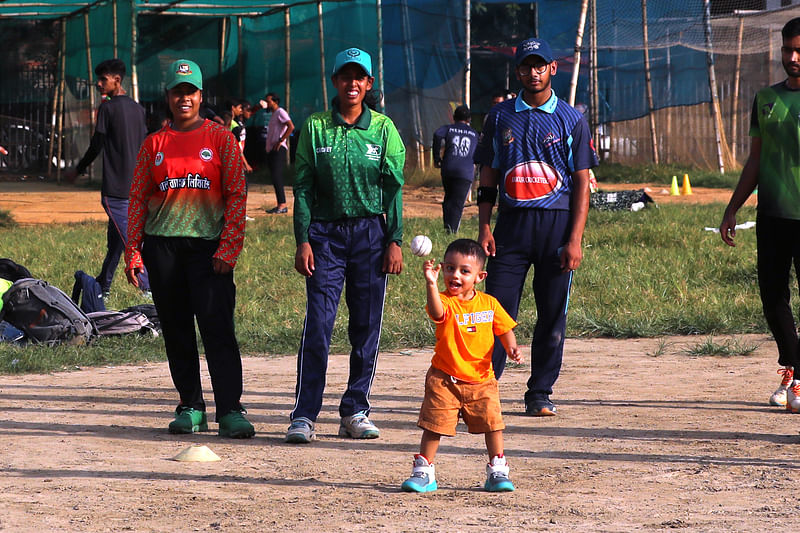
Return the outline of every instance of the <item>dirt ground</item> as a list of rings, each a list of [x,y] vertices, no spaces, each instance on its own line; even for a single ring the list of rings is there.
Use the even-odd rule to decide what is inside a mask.
[[[372,393],[373,419],[383,432],[378,440],[356,441],[339,438],[337,404],[347,379],[347,355],[332,356],[323,410],[318,421],[318,440],[306,446],[282,443],[293,401],[295,357],[245,358],[245,403],[258,434],[247,442],[222,439],[213,432],[179,437],[164,431],[176,400],[166,364],[81,369],[49,375],[0,376],[0,531],[136,532],[391,531],[651,531],[677,529],[688,531],[790,531],[797,527],[800,417],[765,404],[777,381],[774,343],[764,336],[747,336],[738,340],[761,345],[753,355],[736,357],[690,357],[685,350],[703,339],[670,337],[662,354],[657,340],[568,339],[563,370],[553,397],[560,410],[556,418],[523,417],[522,396],[530,367],[508,368],[501,382],[505,423],[506,452],[517,491],[495,495],[482,491],[485,461],[482,437],[466,434],[462,425],[456,438],[445,440],[436,461],[440,490],[424,495],[401,493],[399,485],[408,475],[421,432],[415,426],[430,350],[382,354]],[[205,444],[221,458],[220,462],[192,463],[169,460],[192,444]],[[204,387],[211,388],[204,370]]]
[[[325,402],[318,423],[318,441],[301,447],[282,443],[293,401],[296,357],[245,358],[245,403],[258,434],[249,441],[222,440],[214,432],[172,437],[165,430],[177,401],[166,363],[82,369],[45,375],[0,376],[0,520],[0,532],[369,531],[685,531],[775,531],[796,528],[800,506],[794,481],[800,471],[800,417],[765,404],[778,382],[775,344],[765,335],[747,335],[736,340],[760,346],[752,355],[735,357],[691,357],[685,350],[706,340],[694,337],[658,339],[567,339],[563,370],[552,397],[560,409],[557,418],[525,418],[522,398],[530,367],[508,368],[501,382],[507,454],[517,492],[491,495],[483,491],[485,457],[482,437],[466,434],[462,425],[456,438],[445,440],[436,461],[440,490],[424,495],[400,493],[399,485],[408,475],[420,435],[416,422],[430,350],[381,354],[372,396],[373,419],[381,429],[381,438],[371,442],[338,438],[338,401],[347,380],[347,355],[331,356]],[[0,183],[0,209],[9,209],[22,224],[104,219],[97,192],[38,183]],[[435,189],[406,194],[407,216],[440,216]],[[194,443],[209,446],[222,460],[209,463],[176,462],[170,459]],[[275,200],[269,188],[256,186],[250,196],[247,214],[258,218]],[[655,192],[656,201],[699,201],[705,191],[696,188],[693,197],[665,197]],[[728,193],[715,191],[713,201],[727,201]],[[204,368],[204,390],[212,390]],[[209,412],[213,412],[213,399],[208,391]]]
[[[0,181],[0,210],[10,211],[17,222],[23,225],[108,220],[100,204],[100,192],[81,187],[60,185],[31,176],[23,180],[12,180]],[[720,202],[725,203],[729,200],[731,192],[727,190],[693,187],[691,196],[670,196],[668,189],[662,185],[643,183],[639,184],[600,184],[603,190],[645,189],[657,203],[699,203]],[[404,190],[404,217],[441,217],[442,190],[434,188],[418,188]],[[275,196],[271,185],[255,184],[249,188],[247,215],[254,218],[269,216],[264,210],[275,206]],[[472,200],[464,209],[464,218],[477,217],[477,208]],[[294,201],[290,188],[286,190],[289,206]],[[754,196],[747,204],[756,202]]]

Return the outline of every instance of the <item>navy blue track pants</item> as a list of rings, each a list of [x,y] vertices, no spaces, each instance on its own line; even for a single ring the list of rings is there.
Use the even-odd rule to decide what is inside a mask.
[[[114,275],[127,241],[127,229],[129,200],[125,198],[119,198],[107,196],[101,196],[101,203],[108,217],[107,232],[107,250],[100,273],[96,278],[101,287],[102,291],[106,292],[110,290]],[[140,290],[150,290],[150,286],[147,272],[144,268],[142,272],[138,277]]]
[[[347,286],[345,300],[349,312],[348,335],[352,348],[348,384],[339,406],[339,414],[343,417],[370,410],[369,395],[376,368],[387,276],[382,270],[385,247],[385,221],[381,215],[333,222],[312,222],[309,229],[309,240],[314,256],[315,269],[311,277],[306,278],[307,304],[305,321],[297,365],[296,402],[290,418],[304,417],[315,421],[321,409],[325,385],[330,342],[343,286]]]
[[[512,318],[516,319],[527,274],[532,265],[534,270],[533,289],[537,313],[537,319],[532,341],[531,373],[525,398],[526,403],[543,395],[550,395],[561,368],[569,295],[572,279],[572,272],[562,273],[560,267],[560,249],[568,238],[570,227],[570,212],[565,210],[518,209],[499,212],[493,234],[496,247],[496,255],[488,260],[486,287],[487,293],[495,297]],[[505,366],[506,354],[500,342],[496,341],[493,356],[493,366],[496,377],[500,378]]]

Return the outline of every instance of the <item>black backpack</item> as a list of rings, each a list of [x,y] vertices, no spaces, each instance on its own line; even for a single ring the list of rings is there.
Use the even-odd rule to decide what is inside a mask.
[[[102,290],[100,285],[95,278],[87,274],[83,270],[79,270],[74,273],[75,281],[73,286],[71,299],[77,305],[86,313],[101,311],[105,311],[106,308],[102,298]]]
[[[24,278],[15,282],[3,296],[2,318],[23,331],[31,341],[53,345],[58,343],[87,344],[96,333],[94,326],[87,316],[64,292],[42,280],[30,278]]]
[[[14,282],[20,279],[27,278],[33,277],[26,267],[18,264],[10,259],[4,258],[0,258],[0,278],[2,278]]]
[[[155,305],[151,303],[146,304],[142,304],[131,306],[121,310],[121,312],[132,312],[130,311],[141,313],[147,317],[157,331],[161,331],[161,326],[159,317]]]

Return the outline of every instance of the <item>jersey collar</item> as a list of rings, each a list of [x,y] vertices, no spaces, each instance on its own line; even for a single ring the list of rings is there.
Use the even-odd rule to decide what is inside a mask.
[[[545,103],[538,107],[532,107],[525,102],[523,98],[523,91],[520,92],[515,101],[515,112],[519,112],[537,109],[545,112],[551,114],[555,111],[558,102],[558,98],[553,90],[551,88],[551,96]]]
[[[369,128],[371,120],[371,110],[362,102],[362,112],[357,122],[351,125],[343,119],[339,111],[337,98],[333,99],[332,114],[334,124],[349,127],[354,127],[359,129],[366,130]]]

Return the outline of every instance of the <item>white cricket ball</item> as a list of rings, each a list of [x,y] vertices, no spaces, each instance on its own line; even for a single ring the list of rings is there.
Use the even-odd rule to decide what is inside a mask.
[[[412,240],[410,244],[411,252],[415,255],[421,257],[426,256],[431,253],[432,247],[432,242],[428,236],[422,235],[416,235]]]

